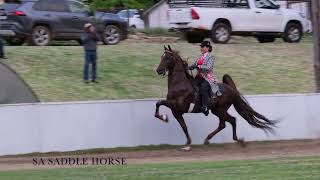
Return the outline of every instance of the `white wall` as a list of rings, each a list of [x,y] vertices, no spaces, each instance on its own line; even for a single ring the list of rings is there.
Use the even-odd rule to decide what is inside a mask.
[[[155,9],[149,13],[148,17],[149,23],[149,28],[158,28],[156,27],[167,28],[168,30],[169,26],[167,14],[167,10],[168,12],[169,7],[167,3],[163,3]]]
[[[124,147],[132,146],[156,144],[184,144],[186,141],[183,133],[179,125],[173,118],[169,110],[163,107],[159,110],[163,113],[168,113],[170,120],[168,124],[164,123],[153,117],[154,113],[156,100],[129,100],[127,101],[108,101],[69,103],[48,103],[16,105],[4,105],[0,106],[0,155],[28,153],[33,152],[66,151],[94,148],[108,148],[126,146]],[[296,139],[315,138],[320,137],[320,110],[318,107],[320,100],[320,94],[308,94],[305,95],[246,96],[254,109],[272,119],[283,118],[277,130],[278,136],[266,136],[263,131],[250,127],[233,109],[229,110],[231,114],[237,116],[237,124],[238,136],[244,138],[248,141],[263,140],[273,140]],[[194,144],[202,144],[205,137],[218,126],[218,120],[215,116],[206,117],[201,114],[186,114],[185,118]],[[215,143],[232,142],[232,135],[231,126],[227,123],[227,128],[210,141]]]

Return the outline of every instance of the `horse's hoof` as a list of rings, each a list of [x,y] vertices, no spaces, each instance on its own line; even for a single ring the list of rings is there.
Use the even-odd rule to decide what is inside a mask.
[[[245,143],[244,139],[239,139],[237,142],[239,143],[241,147],[246,147],[246,143]]]
[[[205,144],[206,146],[210,144],[209,140],[206,139],[204,142],[204,146]]]
[[[191,151],[191,146],[185,146],[187,147],[181,148],[181,150],[186,151]]]
[[[161,115],[162,120],[167,123],[168,123],[169,119],[167,115]]]

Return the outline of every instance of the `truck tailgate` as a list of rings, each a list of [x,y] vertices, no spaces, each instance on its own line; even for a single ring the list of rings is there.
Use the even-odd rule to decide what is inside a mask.
[[[192,18],[191,17],[191,9],[189,8],[172,8],[174,9],[169,9],[168,11],[169,23],[172,24],[177,23],[175,24],[183,23],[187,23],[191,22]]]

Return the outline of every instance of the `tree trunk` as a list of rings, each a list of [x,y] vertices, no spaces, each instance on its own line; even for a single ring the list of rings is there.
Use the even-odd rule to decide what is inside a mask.
[[[316,92],[320,93],[320,10],[320,4],[319,0],[312,0],[312,12],[313,30],[314,48],[314,64],[316,87],[317,86]]]

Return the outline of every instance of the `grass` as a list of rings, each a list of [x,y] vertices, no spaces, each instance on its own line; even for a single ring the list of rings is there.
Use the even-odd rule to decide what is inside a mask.
[[[176,179],[193,180],[205,180],[209,179],[222,180],[233,180],[235,179],[240,180],[257,179],[261,180],[278,179],[285,180],[290,179],[299,179],[303,180],[312,179],[319,179],[320,175],[320,156],[314,157],[284,158],[261,160],[254,160],[206,162],[177,163],[165,164],[151,164],[137,165],[115,166],[95,166],[83,168],[66,169],[34,170],[13,171],[1,172],[0,179],[20,180],[18,179],[28,180],[47,179],[45,180],[58,179],[66,179],[71,180],[75,179],[79,180],[92,179],[98,179],[119,180],[123,179],[138,180],[163,180],[172,180]]]
[[[100,83],[85,85],[82,81],[83,51],[82,46],[55,46],[43,47],[21,46],[12,46],[6,47],[7,56],[10,58],[4,62],[8,64],[20,74],[33,89],[39,97],[41,101],[68,101],[112,99],[127,99],[154,98],[165,97],[166,93],[166,79],[156,75],[154,71],[160,61],[160,58],[163,53],[163,43],[137,43],[123,42],[115,46],[99,46],[98,63],[98,74]],[[220,81],[224,73],[230,74],[234,79],[240,91],[245,94],[301,93],[315,92],[313,61],[313,46],[311,37],[307,36],[301,43],[295,44],[284,43],[280,40],[274,43],[261,44],[250,38],[243,38],[231,41],[231,44],[219,45],[214,45],[214,49],[213,53],[216,57],[216,73]],[[179,50],[182,57],[189,58],[189,62],[193,61],[199,54],[199,48],[197,44],[180,43],[171,44],[174,49]]]
[[[166,29],[160,28],[146,28],[148,29],[137,30],[138,32],[142,32],[149,36],[170,36],[177,37],[180,35],[175,32],[170,32]]]

